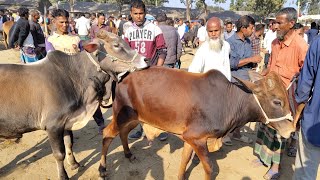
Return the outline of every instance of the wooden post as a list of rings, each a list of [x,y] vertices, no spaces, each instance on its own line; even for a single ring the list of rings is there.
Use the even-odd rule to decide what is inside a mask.
[[[48,37],[49,34],[48,34],[47,19],[47,9],[45,4],[44,7],[44,18],[43,16],[44,24],[44,29],[45,33],[44,31],[45,37]]]

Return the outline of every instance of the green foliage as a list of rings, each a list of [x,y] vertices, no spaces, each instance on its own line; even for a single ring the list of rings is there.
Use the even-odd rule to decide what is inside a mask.
[[[320,10],[319,7],[320,9],[320,4],[319,0],[311,0],[311,2],[309,1],[310,3],[307,10],[308,14],[312,15],[319,14],[320,14]]]
[[[234,0],[231,0],[229,9],[232,11],[235,10],[235,4]]]
[[[300,0],[300,9],[302,11],[306,10],[307,8],[308,2],[311,0]],[[296,5],[298,5],[298,2],[299,0],[297,0]]]
[[[169,0],[144,0],[144,3],[147,5],[152,5],[163,6],[163,4],[169,2]]]
[[[277,12],[277,11],[281,9],[286,0],[236,0],[236,2],[233,1],[232,10],[241,11],[252,11],[256,13],[257,15],[262,16],[267,16],[271,13]],[[230,4],[230,8],[231,10],[231,6]]]
[[[196,5],[197,9],[204,9],[206,5],[205,0],[198,0],[197,2],[196,0]]]
[[[214,3],[225,3],[227,1],[225,0],[213,0]]]

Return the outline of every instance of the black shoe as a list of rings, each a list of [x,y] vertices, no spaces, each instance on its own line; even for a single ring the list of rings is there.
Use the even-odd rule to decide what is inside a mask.
[[[164,141],[168,138],[168,134],[166,132],[162,132],[164,133],[161,133],[158,137],[160,141]]]
[[[142,137],[142,133],[144,132],[141,131],[137,131],[137,132],[132,134],[128,136],[128,139],[132,140],[139,139]]]

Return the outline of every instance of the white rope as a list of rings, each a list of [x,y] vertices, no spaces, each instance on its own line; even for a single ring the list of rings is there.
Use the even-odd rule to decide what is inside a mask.
[[[93,64],[97,67],[97,71],[99,72],[103,72],[107,74],[104,70],[102,70],[100,65],[92,58],[91,54],[86,51],[85,51],[87,55]]]
[[[285,120],[287,119],[292,121],[293,119],[292,115],[290,114],[292,113],[290,113],[285,116],[277,118],[271,118],[273,119],[268,118],[267,114],[266,114],[261,105],[256,95],[254,93],[253,95],[262,112],[266,120],[266,123],[264,124],[269,124],[269,122],[276,122],[280,121]]]
[[[135,52],[135,54],[131,60],[129,61],[122,60],[116,57],[104,52],[100,51],[98,52],[106,55],[106,56],[110,58],[112,62],[117,61],[118,61],[128,64],[132,63],[137,56],[139,55],[138,52]]]
[[[136,51],[135,55],[133,57],[130,62],[133,62],[136,57],[138,56],[138,52]]]

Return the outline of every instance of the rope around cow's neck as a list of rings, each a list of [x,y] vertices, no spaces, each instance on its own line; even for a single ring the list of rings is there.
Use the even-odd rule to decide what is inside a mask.
[[[118,58],[107,53],[100,51],[98,51],[98,52],[103,54],[110,58],[112,62],[117,61],[118,61],[128,64],[132,63],[137,56],[138,56],[138,52],[135,52],[135,54],[131,60],[130,61],[126,61]]]
[[[261,105],[256,95],[254,94],[253,93],[254,98],[259,106],[266,120],[265,124],[269,124],[271,122],[276,122],[280,121],[285,120],[287,119],[292,121],[293,119],[292,115],[290,114],[292,113],[290,113],[285,116],[284,116],[277,118],[271,118],[273,119],[268,118],[267,114],[266,114]]]
[[[108,73],[104,71],[101,67],[98,62],[95,61],[97,60],[94,60],[90,53],[89,53],[86,51],[85,51],[91,62],[97,67],[97,71],[100,72],[106,73],[106,74]]]
[[[109,58],[110,58],[112,62],[117,61],[124,62],[122,63],[129,64],[129,71],[131,72],[135,71],[135,67],[131,65],[133,64],[132,63],[137,56],[138,56],[138,52],[136,52],[132,59],[130,61],[126,61],[113,56],[107,53],[101,52],[103,51],[97,51],[100,53],[104,54]],[[97,68],[98,73],[99,72],[103,72],[106,73],[101,67],[98,62],[94,59],[93,58],[90,53],[89,54],[86,50],[86,54],[87,54],[89,58]]]

